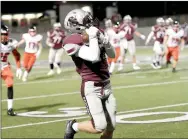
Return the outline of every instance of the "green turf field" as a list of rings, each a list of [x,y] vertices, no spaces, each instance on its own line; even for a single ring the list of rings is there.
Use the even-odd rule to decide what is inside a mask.
[[[141,71],[133,71],[130,64],[126,64],[123,72],[112,75],[111,80],[114,94],[117,100],[117,126],[114,134],[114,138],[184,138],[188,137],[188,59],[182,58],[178,64],[177,73],[172,73],[170,68],[163,68],[159,70],[153,70],[149,64],[140,63]],[[15,78],[15,82],[14,86],[15,96],[14,107],[21,116],[11,117],[6,115],[7,104],[6,100],[7,96],[6,87],[3,81],[2,84],[2,138],[63,138],[66,120],[75,118],[81,121],[88,119],[87,114],[85,114],[84,104],[80,96],[79,91],[81,79],[74,70],[74,68],[64,68],[62,74],[49,77],[45,76],[49,70],[47,66],[46,68],[34,68],[29,78],[28,82],[24,83],[22,81]],[[152,48],[147,49],[138,49],[137,54],[140,56],[152,56]],[[79,133],[74,137],[79,138],[99,138],[99,135],[94,135],[82,133]],[[62,108],[71,108],[74,107],[79,107],[81,113],[77,112],[69,111],[69,115],[63,112]],[[45,48],[39,60],[46,60],[48,56],[48,52]],[[181,56],[188,56],[188,49],[186,48],[181,54]],[[70,60],[70,57],[64,56],[63,60]],[[35,114],[31,111],[37,111]],[[12,61],[12,57],[10,57],[10,61]]]

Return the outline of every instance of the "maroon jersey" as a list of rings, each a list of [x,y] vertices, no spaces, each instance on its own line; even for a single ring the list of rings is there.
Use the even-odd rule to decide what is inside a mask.
[[[53,47],[54,49],[58,49],[62,48],[63,42],[64,37],[65,39],[65,32],[62,30],[56,31],[58,30],[51,30],[47,32],[47,36],[50,38],[51,43],[55,44],[54,45]]]
[[[105,48],[102,47],[100,56],[101,60],[99,62],[93,63],[89,61],[87,61],[81,58],[76,55],[73,55],[71,56],[73,61],[74,62],[76,67],[76,71],[79,73],[82,78],[83,81],[103,81],[109,78],[110,77],[109,75],[108,66],[105,54]],[[82,47],[84,43],[83,44],[82,38],[80,34],[73,34],[69,36],[67,36],[64,40],[64,45],[69,44],[76,44]]]
[[[156,25],[152,27],[152,31],[154,32],[155,41],[159,41],[162,45],[164,39],[165,33],[165,29],[166,31],[165,27],[161,27],[161,26]]]
[[[122,23],[119,28],[118,30],[120,31],[124,31],[125,33],[125,38],[129,41],[134,39],[134,33],[136,29],[136,24],[131,23],[131,24]]]

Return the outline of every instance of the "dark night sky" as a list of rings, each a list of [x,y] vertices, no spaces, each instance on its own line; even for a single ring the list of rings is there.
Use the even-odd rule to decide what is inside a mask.
[[[124,16],[125,14],[129,14],[134,17],[135,16],[139,17],[156,16],[161,16],[165,14],[165,2],[161,1],[122,1],[117,3],[118,9],[120,13]],[[39,1],[13,1],[2,1],[1,4],[2,4],[1,9],[2,14],[7,13],[19,13],[38,12],[42,12],[46,10],[47,9],[52,9],[55,2],[53,1],[45,1],[47,2]],[[166,2],[166,14],[169,15],[177,14],[188,13],[188,6],[187,8],[188,2],[186,1],[182,2],[178,1],[170,1]],[[106,1],[96,1],[94,2],[90,2],[93,4],[94,14],[96,16],[100,19],[104,18],[105,16],[105,7],[108,6],[112,5],[112,2]],[[15,8],[9,8],[12,4]]]

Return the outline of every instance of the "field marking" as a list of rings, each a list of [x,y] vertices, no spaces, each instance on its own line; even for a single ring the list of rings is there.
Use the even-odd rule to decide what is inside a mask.
[[[142,84],[130,85],[118,86],[111,88],[114,90],[125,89],[130,88],[143,87],[154,86],[163,85],[174,84],[179,83],[188,82],[188,80],[180,80],[178,81],[162,82],[146,84]],[[27,97],[15,98],[14,101],[17,100],[26,100],[40,98],[52,97],[59,96],[70,95],[75,94],[79,94],[79,91],[75,91],[77,92],[60,93],[45,95],[35,96]],[[5,102],[8,101],[6,100],[8,99],[4,99],[0,101]]]
[[[14,128],[25,127],[37,125],[41,125],[46,124],[60,122],[70,120],[75,119],[75,117],[71,118],[65,119],[55,120],[54,120],[42,122],[34,123],[24,124],[13,126],[2,127],[1,129],[3,130],[6,129],[10,129]],[[165,108],[175,107],[179,106],[183,106],[188,105],[188,103],[180,103],[178,104],[167,105],[161,106],[153,107],[141,109],[127,111],[121,112],[116,113],[119,114],[128,113],[135,112],[144,111],[153,110]],[[76,117],[76,119],[84,119],[90,117],[88,116],[84,116],[80,117]]]
[[[180,79],[184,80],[188,79],[188,76],[184,76],[186,77],[180,77]]]
[[[81,77],[77,75],[73,75],[73,77],[72,75],[70,79],[70,77],[68,78],[59,79],[49,80],[36,81],[22,82],[18,83],[14,83],[14,85],[27,85],[32,84],[47,83],[56,82],[63,81],[72,80],[76,80],[80,78],[81,80]],[[130,75],[134,75],[142,73],[144,74],[145,73],[153,73],[157,72],[160,73],[166,71],[171,71],[171,69],[162,69],[158,71],[157,70],[147,71],[137,71],[130,73],[125,73],[115,74],[112,76],[123,76]],[[177,70],[184,70],[182,69],[188,70],[187,68],[181,68]],[[6,84],[2,84],[2,86],[6,86]]]

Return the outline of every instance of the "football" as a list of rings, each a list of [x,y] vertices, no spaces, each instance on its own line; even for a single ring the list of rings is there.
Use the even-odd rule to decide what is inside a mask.
[[[82,36],[83,42],[88,43],[89,41],[89,35],[85,32],[87,31],[83,31]]]

